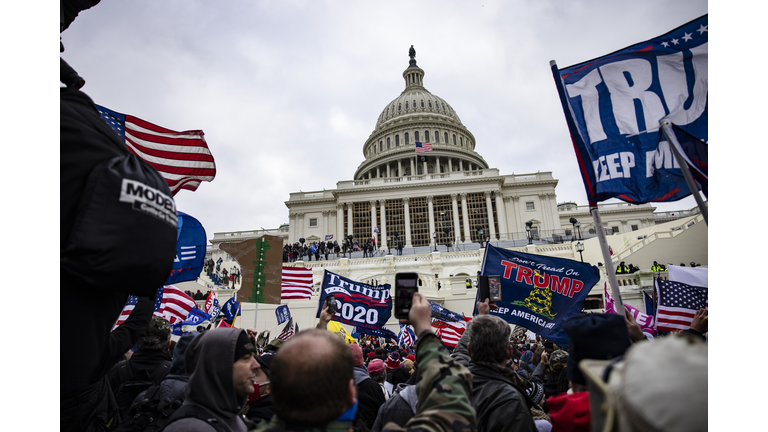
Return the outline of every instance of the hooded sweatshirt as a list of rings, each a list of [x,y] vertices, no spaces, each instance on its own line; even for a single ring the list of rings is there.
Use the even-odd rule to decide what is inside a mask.
[[[213,416],[226,430],[246,432],[248,428],[239,413],[247,402],[247,397],[238,398],[235,392],[233,381],[233,368],[236,342],[242,329],[218,328],[206,332],[193,340],[185,354],[186,369],[189,375],[189,382],[186,392],[186,398],[182,408],[188,406],[196,410]],[[185,418],[170,422],[164,430],[168,432],[191,431],[215,431],[215,429],[204,421],[194,418]]]

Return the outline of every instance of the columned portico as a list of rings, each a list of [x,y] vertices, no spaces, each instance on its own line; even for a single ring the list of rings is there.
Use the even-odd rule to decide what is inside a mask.
[[[486,202],[488,223],[489,225],[490,237],[491,241],[496,240],[496,232],[493,214],[493,210],[491,202],[491,191],[485,191],[484,193]]]
[[[405,227],[406,243],[405,248],[412,248],[411,233],[410,221],[409,204],[409,197],[403,197],[404,213]]]

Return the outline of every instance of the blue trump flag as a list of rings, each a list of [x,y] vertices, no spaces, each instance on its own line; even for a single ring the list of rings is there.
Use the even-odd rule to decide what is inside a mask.
[[[590,205],[613,197],[632,203],[675,201],[683,198],[691,193],[668,143],[660,129],[660,121],[668,121],[700,140],[708,141],[708,16],[705,15],[663,35],[628,47],[605,56],[559,70],[553,61],[552,70],[571,136]]]
[[[185,321],[187,323],[198,324],[204,321],[212,319],[209,315],[203,311],[196,308],[193,308],[189,313]]]
[[[590,290],[600,279],[598,267],[571,260],[523,253],[497,248],[488,243],[481,272],[483,276],[500,275],[503,301],[497,303],[498,309],[490,313],[500,317],[509,323],[522,326],[560,345],[567,345],[568,341],[567,335],[562,331],[561,324],[569,318],[580,314],[584,301]],[[475,306],[474,315],[478,314]]]
[[[180,211],[176,213],[178,218],[177,231],[177,236],[176,255],[173,268],[169,277],[164,284],[169,285],[179,282],[196,280],[201,272],[204,265],[207,240],[205,230],[199,221],[193,217]]]
[[[291,318],[291,314],[289,310],[288,305],[281,305],[276,308],[275,311],[278,323],[279,324],[285,323],[287,321]]]
[[[223,304],[223,311],[228,321],[230,321],[235,318],[236,315],[240,313],[240,302],[236,301],[236,297],[233,297]]]
[[[378,329],[369,329],[360,327],[353,327],[352,337],[356,338],[360,337],[355,335],[364,335],[362,334],[373,336],[380,337],[388,339],[397,340],[399,336],[386,327],[382,327]]]
[[[333,320],[356,327],[376,330],[381,329],[391,316],[392,306],[389,284],[375,286],[352,280],[325,270],[316,316],[318,319],[325,303],[325,298],[329,295],[334,295],[338,308]]]
[[[449,310],[438,304],[434,303],[430,301],[431,312],[431,316],[438,319],[445,321],[454,322],[464,321],[463,315]]]

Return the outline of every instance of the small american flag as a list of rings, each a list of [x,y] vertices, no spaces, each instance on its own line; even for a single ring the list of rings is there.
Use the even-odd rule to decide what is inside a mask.
[[[685,330],[689,329],[697,310],[703,308],[708,308],[708,289],[704,288],[696,287],[678,282],[656,279],[658,298],[658,303],[656,319],[657,326],[657,330],[664,331],[672,331]]]
[[[162,294],[158,294],[158,303],[155,308],[155,316],[162,316],[172,323],[176,321],[184,321],[188,316],[190,311],[197,306],[196,302],[190,297],[174,286],[162,286]]]
[[[415,345],[415,336],[409,325],[400,324],[400,335],[398,336],[397,345],[404,347],[411,346]]]
[[[416,148],[416,153],[423,153],[432,151],[432,145],[433,144],[429,143],[416,142],[415,144]]]
[[[124,322],[128,317],[134,308],[138,300],[138,296],[130,295],[128,299],[116,323],[115,324],[115,328]]]
[[[277,337],[278,338],[284,341],[285,341],[291,337],[295,334],[295,330],[293,324],[293,318],[291,318],[282,331]]]
[[[162,175],[174,195],[181,189],[195,191],[202,181],[213,181],[216,171],[214,160],[205,140],[203,130],[194,130],[178,132],[161,127],[132,116],[119,113],[97,105],[102,118],[116,131],[125,142],[129,150],[137,156],[151,165]]]
[[[432,317],[432,325],[435,329],[435,333],[441,340],[443,344],[451,348],[455,348],[459,340],[465,331],[466,329],[466,321],[452,322],[445,321]]]
[[[282,267],[281,300],[296,299],[311,299],[313,292],[313,273],[311,268],[297,267]]]

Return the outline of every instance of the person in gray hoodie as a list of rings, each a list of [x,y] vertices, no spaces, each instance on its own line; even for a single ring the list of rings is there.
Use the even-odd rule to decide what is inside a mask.
[[[256,351],[245,330],[230,328],[218,328],[206,332],[192,341],[185,355],[186,369],[190,373],[185,402],[174,414],[164,430],[168,432],[192,432],[233,431],[244,432],[249,429],[241,412],[247,402],[248,395],[253,392],[256,379],[256,371],[260,366],[253,355]]]

